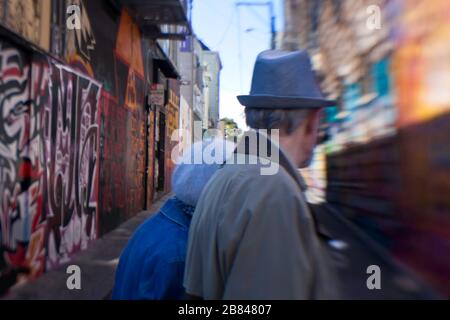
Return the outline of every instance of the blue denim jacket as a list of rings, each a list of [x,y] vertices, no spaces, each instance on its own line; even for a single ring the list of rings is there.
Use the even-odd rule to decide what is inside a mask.
[[[170,198],[162,207],[159,212],[145,221],[137,230],[131,238],[121,256],[117,270],[112,298],[117,300],[148,299],[181,299],[184,293],[183,280],[189,227],[192,213],[191,207],[186,206],[176,198]]]

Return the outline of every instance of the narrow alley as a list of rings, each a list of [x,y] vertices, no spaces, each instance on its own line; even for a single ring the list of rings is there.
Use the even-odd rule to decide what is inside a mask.
[[[329,237],[328,248],[341,283],[342,299],[449,299],[450,291],[450,3],[445,0],[275,0],[271,1],[193,0],[0,0],[0,299],[111,299],[119,259],[132,235],[174,195],[173,180],[177,162],[193,144],[218,135],[237,143],[252,126],[245,117],[249,108],[261,111],[273,98],[263,94],[261,105],[240,105],[237,97],[253,91],[263,77],[251,76],[257,70],[259,53],[271,49],[277,52],[307,52],[322,95],[336,104],[323,109],[320,120],[318,140],[310,166],[299,171],[307,183],[306,199],[315,218]],[[66,290],[67,266],[78,265],[83,271],[84,291]],[[381,269],[381,290],[368,289],[369,266]],[[262,87],[293,85],[287,80],[271,78]],[[184,188],[195,190],[194,182]]]

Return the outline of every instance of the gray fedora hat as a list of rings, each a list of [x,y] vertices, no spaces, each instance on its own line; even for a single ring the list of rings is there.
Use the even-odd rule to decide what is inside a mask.
[[[313,108],[332,106],[337,103],[333,100],[329,100],[324,97],[320,89],[312,67],[308,53],[304,50],[290,52],[275,50],[268,50],[259,54],[256,61],[254,69],[250,95],[241,95],[237,97],[240,103],[246,107],[280,109]]]

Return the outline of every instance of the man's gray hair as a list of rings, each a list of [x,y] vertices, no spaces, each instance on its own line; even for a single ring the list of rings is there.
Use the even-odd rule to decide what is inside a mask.
[[[276,109],[254,108],[245,107],[246,124],[253,129],[279,129],[280,133],[284,133],[288,135],[292,134],[303,122],[312,110],[308,109]]]

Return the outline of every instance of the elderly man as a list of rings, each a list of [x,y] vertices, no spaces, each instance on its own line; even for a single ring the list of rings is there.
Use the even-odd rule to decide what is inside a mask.
[[[187,294],[193,297],[208,299],[323,299],[336,298],[336,282],[322,245],[317,227],[305,199],[304,193],[306,186],[297,169],[308,165],[316,142],[322,108],[335,103],[323,97],[317,85],[308,55],[305,51],[288,52],[276,51],[266,51],[259,55],[255,65],[250,95],[237,97],[245,109],[247,125],[253,129],[279,130],[279,141],[253,131],[259,140],[266,139],[263,144],[259,143],[257,148],[242,140],[235,153],[234,161],[228,160],[206,187],[198,203],[190,229],[184,283]],[[263,166],[274,158],[278,160],[278,171],[264,175]],[[261,148],[266,144],[273,153],[264,152],[270,156],[261,156]]]
[[[185,152],[172,177],[173,191],[175,195],[166,202],[157,213],[142,224],[132,237],[122,254],[116,272],[116,278],[113,293],[113,299],[127,300],[138,299],[164,300],[168,299],[173,300],[184,298],[184,290],[182,285],[189,227],[192,215],[196,204],[204,187],[220,166],[233,151],[235,147],[233,143],[217,138],[197,142]]]

